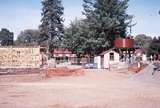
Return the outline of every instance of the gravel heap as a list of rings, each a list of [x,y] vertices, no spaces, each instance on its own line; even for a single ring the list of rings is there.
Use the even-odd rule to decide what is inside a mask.
[[[160,83],[160,71],[154,71],[155,65],[153,64],[149,64],[149,65],[138,73],[133,75],[133,77],[132,75],[133,80],[138,80],[148,82],[153,82]]]

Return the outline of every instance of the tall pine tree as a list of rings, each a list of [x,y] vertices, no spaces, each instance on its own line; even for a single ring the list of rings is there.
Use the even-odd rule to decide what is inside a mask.
[[[125,37],[126,35],[126,29],[129,25],[131,22],[132,16],[131,16],[126,13],[126,11],[128,7],[128,1],[130,0],[82,0],[84,1],[83,8],[84,6],[84,11],[83,13],[86,17],[87,23],[89,27],[88,38],[92,39],[92,44],[95,44],[97,46],[96,51],[100,51],[100,52],[108,49],[114,46],[113,44],[117,34],[121,36],[121,37]],[[98,42],[95,41],[96,39]],[[98,46],[97,44],[98,43]]]
[[[59,44],[64,32],[63,23],[63,17],[62,17],[64,13],[64,9],[61,3],[61,0],[43,0],[42,3],[43,8],[42,9],[42,18],[41,20],[42,24],[40,25],[40,29],[41,33],[40,42],[48,46],[48,50],[50,51],[55,47],[59,46]]]

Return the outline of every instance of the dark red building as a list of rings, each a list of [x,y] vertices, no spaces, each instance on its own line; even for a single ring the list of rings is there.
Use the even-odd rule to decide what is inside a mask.
[[[76,57],[77,57],[76,54],[73,53],[67,49],[63,49],[57,48],[58,49],[54,49],[52,52],[52,57],[54,57],[58,63],[65,62],[74,62]]]
[[[134,47],[134,39],[130,38],[118,38],[115,40],[115,44],[114,42],[116,50],[118,51],[121,57],[121,59],[125,59],[125,62],[128,58],[130,62],[131,61],[131,57],[133,56],[135,48]]]

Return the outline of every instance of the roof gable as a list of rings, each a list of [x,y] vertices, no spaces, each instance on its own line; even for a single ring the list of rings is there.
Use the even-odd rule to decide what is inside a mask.
[[[105,51],[100,54],[101,56],[106,54],[109,53],[113,53],[120,54],[118,53],[112,49],[109,50]]]

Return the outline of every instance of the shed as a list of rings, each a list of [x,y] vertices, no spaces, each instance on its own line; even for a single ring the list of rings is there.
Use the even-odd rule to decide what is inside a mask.
[[[106,51],[100,54],[101,58],[101,62],[102,68],[109,69],[110,67],[111,66],[119,63],[120,61],[120,57],[119,53],[118,53],[112,49],[107,51]]]

